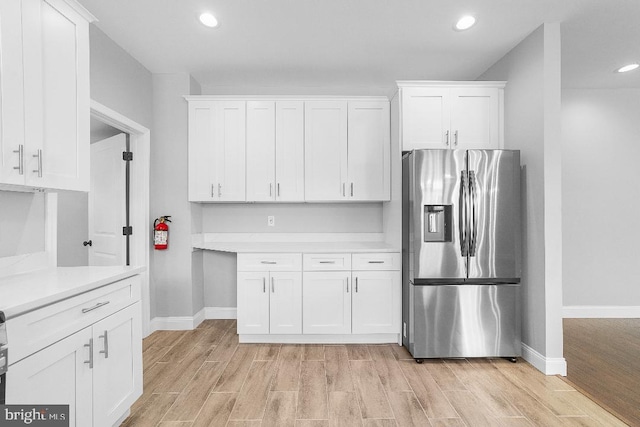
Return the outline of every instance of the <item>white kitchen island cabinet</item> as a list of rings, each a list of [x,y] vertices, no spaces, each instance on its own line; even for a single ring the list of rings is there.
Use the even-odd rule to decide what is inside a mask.
[[[3,301],[2,310],[8,314],[7,327],[8,340],[11,344],[7,374],[6,404],[70,404],[70,426],[112,427],[124,418],[131,406],[142,393],[142,345],[140,287],[139,276],[131,275],[112,267],[94,268],[78,267],[83,273],[76,273],[72,268],[39,272],[15,278],[7,278],[7,283],[0,283],[5,291],[22,281],[29,281],[28,287],[35,289],[41,286],[44,291],[30,297],[24,292],[11,293],[10,302]],[[99,287],[78,294],[64,295],[88,287]],[[108,283],[110,275],[116,281]],[[46,302],[61,297],[51,304]]]
[[[0,184],[36,188],[89,191],[89,23],[95,19],[81,6],[72,0],[3,0],[0,6],[1,55],[0,86],[2,102],[0,106]]]
[[[189,201],[198,202],[216,201],[221,202],[241,202],[246,200],[245,183],[246,108],[246,103],[242,101],[223,101],[197,100],[189,102],[189,140],[188,144],[189,156]]]
[[[498,149],[503,147],[503,89],[506,82],[471,82],[399,81],[401,126],[402,130],[402,150],[407,151],[415,149]]]
[[[247,201],[255,201],[300,202],[304,201],[304,105],[302,101],[283,101],[247,101],[246,167],[247,175]]]
[[[303,334],[351,334],[351,291],[350,287],[351,273],[340,271],[325,271],[321,272],[303,272]]]

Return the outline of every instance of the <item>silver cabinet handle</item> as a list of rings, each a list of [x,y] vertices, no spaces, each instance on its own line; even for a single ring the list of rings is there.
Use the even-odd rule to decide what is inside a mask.
[[[263,293],[266,293],[266,277],[263,277]]]
[[[222,192],[221,191],[221,185],[222,184],[218,183],[218,197],[221,197]]]
[[[215,197],[214,190],[214,184],[211,184],[211,198],[214,198]]]
[[[335,264],[335,261],[319,261],[320,264]]]
[[[18,166],[12,168],[19,171],[19,175],[23,175],[24,173],[24,145],[20,144],[18,148],[18,150],[14,150],[13,153],[17,153],[19,158],[18,161]]]
[[[105,301],[107,302],[100,302],[95,305],[95,306],[87,308],[83,308],[82,311],[83,314],[89,312],[106,305],[110,303],[110,301]]]
[[[352,181],[350,188],[351,186],[350,191],[351,197],[355,196],[354,195],[354,185]]]
[[[448,147],[449,145],[449,135],[450,131],[448,129],[445,134],[446,139],[445,142]]]
[[[358,278],[356,275],[355,282],[355,291],[357,294],[358,290]]]
[[[384,264],[384,261],[368,261],[368,263],[373,264]]]
[[[349,292],[349,279],[347,276],[347,283],[346,290],[348,294]]]
[[[457,146],[458,144],[458,131],[457,129],[454,133],[454,146]]]
[[[41,148],[37,150],[37,154],[34,154],[33,157],[38,159],[37,165],[37,169],[33,170],[34,173],[37,173],[39,178],[43,177],[42,162],[42,157],[43,157]]]
[[[271,182],[269,185],[269,194],[271,198],[272,195],[272,189],[273,185]]]
[[[275,293],[274,279],[275,278],[271,277],[271,289],[272,293]]]
[[[104,349],[98,352],[105,355],[105,359],[107,359],[109,356],[108,337],[108,332],[109,331],[105,330],[103,335],[100,335],[99,338],[103,338],[104,340]]]
[[[261,261],[261,264],[271,264],[269,265],[277,264],[277,262],[275,261]]]
[[[277,183],[277,197],[280,197],[280,183]]]
[[[347,196],[346,195],[345,188],[346,183],[343,183],[342,185],[342,189],[343,197]]]
[[[92,369],[93,369],[93,339],[92,337],[89,341],[89,344],[86,344],[83,346],[89,348],[89,360],[84,361],[85,364],[89,364],[89,368]]]

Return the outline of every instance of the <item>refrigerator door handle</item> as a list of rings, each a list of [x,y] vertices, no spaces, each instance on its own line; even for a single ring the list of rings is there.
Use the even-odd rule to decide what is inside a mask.
[[[459,198],[459,231],[460,245],[461,257],[468,257],[468,219],[467,204],[468,196],[467,192],[468,188],[467,171],[461,171],[460,189]]]
[[[470,206],[471,210],[471,219],[469,223],[470,229],[469,256],[476,256],[477,240],[477,225],[478,221],[477,214],[477,182],[476,178],[475,171],[469,171],[469,185],[471,196],[471,202]]]

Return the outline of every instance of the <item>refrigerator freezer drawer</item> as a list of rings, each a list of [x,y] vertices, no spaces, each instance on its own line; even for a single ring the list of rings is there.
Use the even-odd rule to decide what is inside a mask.
[[[412,316],[409,349],[414,358],[498,357],[512,357],[521,355],[521,341],[519,295],[519,285],[455,285],[421,286],[410,285]]]

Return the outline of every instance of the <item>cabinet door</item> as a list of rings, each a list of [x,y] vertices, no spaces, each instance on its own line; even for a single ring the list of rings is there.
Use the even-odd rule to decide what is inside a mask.
[[[304,103],[300,101],[277,101],[276,106],[276,185],[275,192],[277,201],[287,202],[298,201],[304,201]]]
[[[93,426],[98,427],[102,426],[109,427],[113,426],[131,406],[142,393],[142,347],[140,302],[138,302],[112,315],[93,325],[94,358],[93,381],[94,398],[93,409]]]
[[[346,199],[347,165],[347,101],[310,101],[305,103],[305,201],[337,201]]]
[[[353,297],[353,334],[379,333],[400,333],[401,275],[400,271],[359,271],[353,273],[354,290]]]
[[[21,5],[20,0],[3,0],[0,4],[0,183],[11,184],[25,184],[25,170],[20,158],[19,150],[24,148],[24,120],[23,89],[22,46]]]
[[[351,290],[350,272],[303,272],[303,334],[351,334]]]
[[[269,279],[267,272],[238,272],[237,283],[237,328],[238,334],[269,334],[269,293],[267,288]]]
[[[390,200],[390,121],[389,102],[349,102],[348,107],[348,195],[350,200],[367,201]]]
[[[276,192],[275,178],[276,154],[276,128],[275,101],[247,101],[246,148],[247,201],[274,201]]]
[[[69,404],[69,426],[92,426],[92,370],[89,365],[90,355],[90,343],[92,336],[90,328],[86,328],[10,366],[7,373],[6,394],[6,404]]]
[[[452,100],[451,111],[452,148],[473,149],[500,149],[499,132],[500,123],[499,100],[499,90],[495,88],[462,88],[460,89],[451,89]]]
[[[270,272],[270,326],[269,330],[271,334],[302,334],[302,272]]]
[[[189,160],[188,173],[189,201],[211,201],[218,200],[218,191],[214,165],[215,154],[214,149],[216,110],[216,103],[211,101],[189,101],[189,117],[188,156]]]
[[[27,184],[47,188],[89,191],[89,30],[87,21],[63,0],[34,0],[23,1],[24,87],[25,109],[28,113],[25,117],[25,168]]]
[[[451,138],[450,131],[450,114],[449,99],[450,93],[448,88],[403,88],[401,93],[402,111],[402,150],[425,149],[448,149]]]
[[[245,182],[245,171],[246,115],[245,101],[223,101],[218,103],[219,107],[217,112],[218,118],[215,124],[215,165],[217,180],[219,187],[219,201],[246,201]]]

